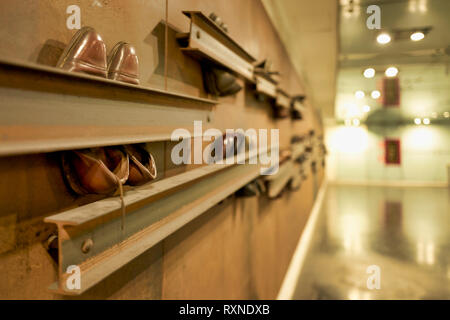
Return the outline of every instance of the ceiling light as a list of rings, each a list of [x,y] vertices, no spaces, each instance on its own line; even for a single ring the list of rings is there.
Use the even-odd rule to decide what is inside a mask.
[[[386,44],[390,42],[391,40],[391,36],[387,33],[382,33],[377,36],[377,42],[381,44]]]
[[[363,91],[359,90],[355,92],[355,96],[357,99],[361,99],[364,98],[365,94]]]
[[[371,68],[367,68],[367,70],[366,68],[363,74],[365,78],[373,78],[375,74],[375,69]]]
[[[358,119],[353,119],[353,125],[355,126],[359,126],[360,122],[360,120]]]
[[[415,117],[414,122],[416,125],[420,125],[421,123],[421,119],[420,118],[416,118]]]
[[[376,90],[373,90],[371,93],[371,97],[374,99],[378,99],[381,95],[380,91]]]
[[[395,67],[390,67],[386,69],[385,74],[388,77],[395,77],[398,73],[398,69]]]
[[[449,118],[450,116],[450,112],[447,112],[447,111],[443,113],[443,115],[445,118]]]
[[[413,41],[419,41],[423,39],[424,39],[425,36],[424,33],[419,31],[420,32],[415,32],[411,34],[410,39]]]
[[[430,124],[430,119],[428,118],[424,118],[423,120],[423,124],[428,125]]]
[[[363,111],[367,113],[368,112],[372,109],[371,108],[369,105],[364,105],[363,107]]]

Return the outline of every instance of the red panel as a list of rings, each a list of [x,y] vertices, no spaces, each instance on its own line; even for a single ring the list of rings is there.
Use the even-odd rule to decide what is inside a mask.
[[[393,164],[400,165],[401,163],[401,149],[400,140],[398,139],[385,139],[385,164]]]
[[[400,89],[399,78],[384,78],[382,84],[382,103],[384,107],[399,107],[400,105]]]

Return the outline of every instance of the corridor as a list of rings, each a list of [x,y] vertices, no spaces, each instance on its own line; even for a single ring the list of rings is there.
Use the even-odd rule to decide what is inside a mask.
[[[317,222],[294,296],[295,299],[354,299],[358,300],[381,299],[450,299],[450,192],[448,188],[396,187],[329,185],[324,200]],[[367,268],[373,265],[378,266],[380,271],[380,289],[368,289],[367,282],[372,273],[367,273]]]

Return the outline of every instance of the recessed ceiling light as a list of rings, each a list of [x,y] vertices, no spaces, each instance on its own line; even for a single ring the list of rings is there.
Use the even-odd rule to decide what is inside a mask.
[[[359,90],[355,92],[355,96],[357,99],[361,99],[364,98],[365,94],[363,91]]]
[[[450,112],[447,111],[443,113],[443,115],[445,118],[449,118],[450,116]]]
[[[391,40],[391,36],[387,33],[382,33],[377,36],[377,42],[381,44],[386,44],[390,42]]]
[[[415,32],[411,34],[410,39],[413,41],[419,41],[423,39],[424,39],[425,36],[424,33],[419,31],[420,32]]]
[[[398,73],[398,69],[395,67],[390,67],[386,69],[385,74],[388,77],[395,77]]]
[[[428,125],[430,124],[430,119],[428,118],[424,118],[423,120],[423,124]]]
[[[421,123],[421,119],[420,118],[416,118],[415,117],[414,122],[416,125],[420,125]]]
[[[375,74],[375,69],[371,68],[366,68],[368,69],[365,69],[363,74],[365,78],[373,78]]]
[[[378,99],[381,95],[380,91],[376,90],[373,90],[371,93],[371,97],[374,99]]]
[[[367,113],[368,112],[372,109],[371,108],[369,105],[364,105],[363,107],[363,111]]]

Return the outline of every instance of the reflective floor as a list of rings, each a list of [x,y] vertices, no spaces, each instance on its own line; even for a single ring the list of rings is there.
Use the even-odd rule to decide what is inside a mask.
[[[450,299],[450,188],[409,188],[387,187],[341,186],[329,185],[314,233],[314,237],[301,273],[294,298],[299,299]]]

